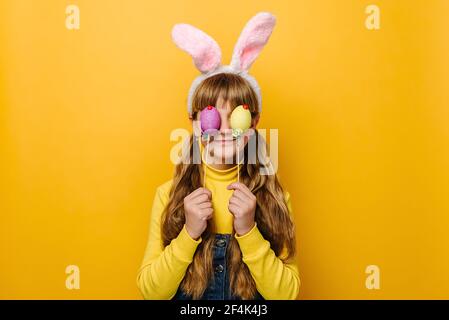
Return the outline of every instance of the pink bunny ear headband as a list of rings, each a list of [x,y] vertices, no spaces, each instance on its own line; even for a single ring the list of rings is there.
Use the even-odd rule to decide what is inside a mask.
[[[188,99],[188,113],[192,116],[192,100],[194,92],[201,82],[205,79],[219,73],[232,73],[237,74],[246,79],[255,92],[257,96],[259,107],[259,112],[261,112],[261,95],[260,88],[255,78],[248,74],[249,69],[268,41],[276,22],[276,18],[271,13],[261,12],[248,21],[241,34],[235,46],[232,58],[230,65],[221,65],[221,51],[219,46],[214,39],[202,31],[188,24],[176,24],[172,30],[172,36],[173,40],[178,47],[192,56],[195,66],[202,74],[197,77],[193,82],[189,90]]]

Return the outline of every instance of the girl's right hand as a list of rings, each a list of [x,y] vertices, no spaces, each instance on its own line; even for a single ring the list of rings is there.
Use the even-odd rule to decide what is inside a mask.
[[[211,218],[213,211],[211,199],[211,192],[207,189],[200,187],[188,195],[184,199],[185,225],[188,233],[193,239],[198,240],[207,227],[207,220]]]

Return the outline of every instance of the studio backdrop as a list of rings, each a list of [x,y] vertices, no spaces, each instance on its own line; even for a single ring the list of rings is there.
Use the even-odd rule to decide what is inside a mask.
[[[170,38],[174,23],[186,22],[206,31],[221,44],[224,62],[230,61],[233,46],[245,22],[257,12],[270,11],[277,17],[276,31],[251,71],[262,87],[263,109],[259,128],[265,129],[270,142],[270,129],[278,129],[278,175],[291,196],[296,227],[302,299],[332,299],[449,298],[449,0],[409,0],[230,1],[8,0],[0,2],[0,299],[141,299],[135,280],[145,249],[155,188],[172,177],[174,165],[170,157],[179,142],[176,130],[192,131],[186,109],[187,91],[197,72],[187,54],[181,54]]]

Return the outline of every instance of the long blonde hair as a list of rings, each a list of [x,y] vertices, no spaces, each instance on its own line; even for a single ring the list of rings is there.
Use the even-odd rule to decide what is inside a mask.
[[[291,259],[295,254],[295,237],[294,226],[285,201],[283,190],[276,175],[264,175],[260,174],[264,161],[248,161],[248,143],[244,152],[244,162],[240,170],[240,179],[252,192],[256,196],[257,204],[255,218],[258,228],[265,239],[269,242],[274,253],[284,261]],[[195,136],[191,135],[189,143],[189,158],[176,166],[168,203],[163,214],[161,233],[164,246],[169,245],[172,240],[177,237],[185,222],[183,199],[194,190],[200,187],[203,175],[202,165],[194,164],[192,160],[194,150]],[[204,80],[197,89],[193,98],[193,107],[194,115],[208,105],[214,105],[220,96],[234,107],[243,104],[249,105],[252,115],[256,117],[258,108],[256,95],[246,80],[236,74],[220,73]],[[180,285],[181,291],[195,299],[200,299],[214,274],[213,269],[213,247],[215,236],[212,220],[208,220],[208,226],[202,236],[202,241],[198,246],[193,258]],[[253,299],[257,292],[256,285],[247,266],[242,260],[242,254],[233,233],[228,248],[227,255],[230,279],[231,293],[243,299]],[[266,147],[265,142],[256,131],[252,139],[256,139],[256,143]]]

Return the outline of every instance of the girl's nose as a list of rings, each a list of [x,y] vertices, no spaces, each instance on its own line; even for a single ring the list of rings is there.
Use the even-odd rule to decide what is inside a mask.
[[[230,129],[231,129],[230,124],[229,118],[227,114],[221,114],[221,122],[220,131],[222,131],[224,133]]]

